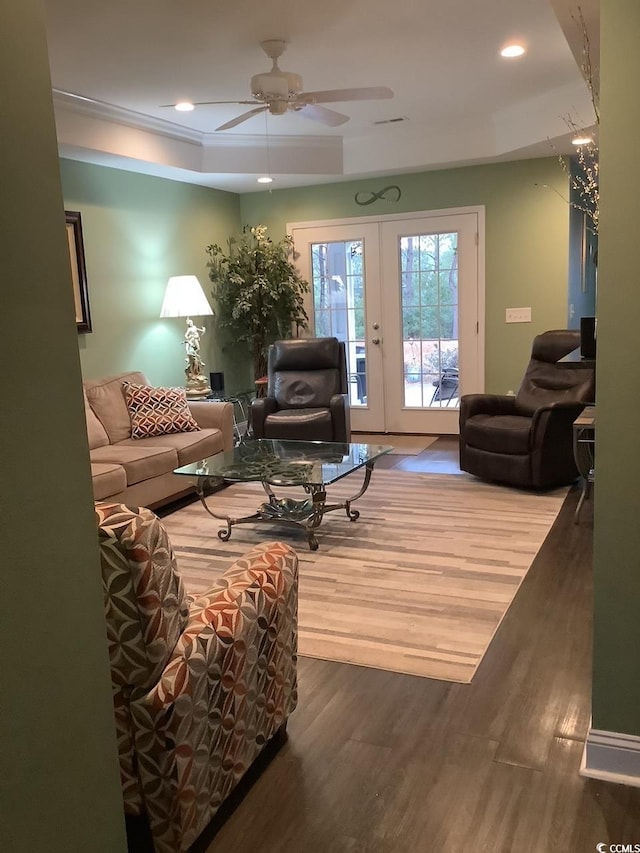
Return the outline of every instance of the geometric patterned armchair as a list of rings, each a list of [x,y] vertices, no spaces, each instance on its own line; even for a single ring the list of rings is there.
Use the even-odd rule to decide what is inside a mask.
[[[99,502],[95,504],[99,536],[113,696],[125,813],[147,816],[156,852],[169,853],[186,850],[197,838],[268,741],[284,727],[297,702],[297,555],[289,546],[275,542],[259,544],[227,570],[212,589],[191,601],[185,593],[168,536],[160,520],[148,509]]]

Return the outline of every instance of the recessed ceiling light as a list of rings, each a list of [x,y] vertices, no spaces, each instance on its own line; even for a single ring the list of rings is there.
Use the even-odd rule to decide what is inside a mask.
[[[585,136],[583,137],[576,137],[572,140],[572,144],[576,146],[581,146],[589,144],[593,141],[591,137]]]
[[[264,177],[259,177],[256,182],[263,184],[267,184],[273,182],[273,178],[269,176],[262,176]]]
[[[190,102],[186,101],[182,101],[175,104],[175,109],[178,111],[182,111],[186,112],[194,110],[194,104]]]
[[[505,58],[514,58],[522,56],[525,52],[525,46],[518,44],[511,44],[504,47],[500,52],[501,56]]]

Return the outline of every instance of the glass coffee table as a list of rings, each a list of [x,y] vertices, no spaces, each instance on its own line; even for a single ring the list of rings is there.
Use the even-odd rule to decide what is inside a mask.
[[[178,468],[173,473],[194,479],[197,493],[206,511],[215,518],[227,524],[217,532],[222,541],[228,540],[233,526],[246,523],[265,522],[294,525],[305,530],[311,551],[319,548],[315,533],[327,513],[344,508],[349,519],[354,522],[361,514],[351,506],[368,488],[376,460],[392,450],[392,446],[349,443],[310,442],[260,439],[245,441],[233,449]],[[207,503],[206,494],[208,487],[222,483],[261,482],[268,499],[249,515],[237,518],[214,512]],[[360,469],[364,469],[364,478],[360,489],[349,499],[334,503],[327,501],[327,487]],[[301,487],[308,496],[302,499],[277,497],[271,487],[295,487]]]

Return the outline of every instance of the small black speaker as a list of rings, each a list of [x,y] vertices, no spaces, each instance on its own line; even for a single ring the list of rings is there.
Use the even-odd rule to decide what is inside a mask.
[[[596,317],[581,317],[580,322],[580,348],[582,358],[589,359],[595,359],[596,355]]]
[[[224,396],[224,372],[210,372],[210,383],[213,394],[219,396]]]

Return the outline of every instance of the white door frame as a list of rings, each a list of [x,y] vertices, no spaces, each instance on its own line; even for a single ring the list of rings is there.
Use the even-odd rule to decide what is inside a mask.
[[[382,346],[373,345],[372,340],[376,335],[372,324],[381,322],[380,235],[379,223],[372,221],[360,223],[315,228],[304,226],[291,233],[297,236],[299,256],[298,264],[300,272],[309,282],[312,288],[305,298],[305,303],[311,322],[314,318],[315,310],[313,292],[313,271],[308,249],[312,245],[325,242],[330,227],[330,242],[342,242],[363,241],[363,275],[365,283],[365,324],[364,339],[367,382],[377,375],[380,379],[379,386],[382,391],[383,359]],[[355,431],[373,432],[382,431],[385,423],[384,396],[382,392],[372,394],[369,386],[364,405],[351,405],[351,426]],[[350,369],[352,377],[356,368],[351,362],[354,356],[351,352]],[[313,321],[307,334],[313,335]],[[304,250],[301,241],[304,241]]]
[[[475,352],[468,353],[468,358],[475,361],[476,369],[472,380],[461,378],[463,384],[462,393],[483,393],[485,385],[485,209],[483,205],[407,212],[397,214],[351,217],[286,223],[287,234],[292,234],[294,229],[311,229],[340,226],[377,225],[381,233],[383,223],[424,218],[451,217],[474,213],[477,218],[477,298],[477,332],[475,340]],[[449,414],[446,427],[443,420],[443,433],[457,432],[457,418],[455,426]],[[383,250],[382,239],[380,239],[380,257],[377,262],[381,275],[384,267],[382,254]]]

